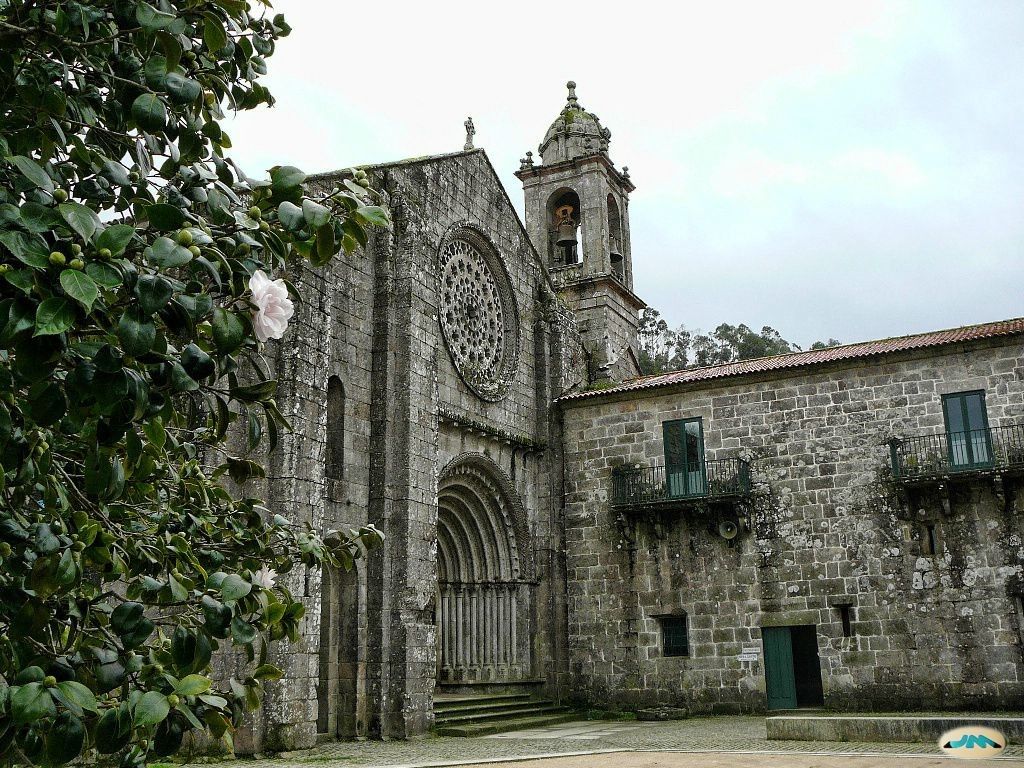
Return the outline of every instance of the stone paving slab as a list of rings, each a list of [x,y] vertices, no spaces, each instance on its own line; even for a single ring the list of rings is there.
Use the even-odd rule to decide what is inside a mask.
[[[341,742],[323,745],[303,753],[264,759],[242,759],[229,761],[224,768],[314,768],[318,764],[341,768],[356,766],[363,768],[433,768],[443,766],[501,762],[507,766],[511,762],[561,756],[598,755],[608,753],[726,753],[734,755],[800,755],[882,757],[936,757],[949,766],[951,758],[938,755],[935,745],[904,743],[845,743],[794,741],[769,741],[766,736],[764,717],[702,717],[662,723],[639,723],[635,721],[580,721],[527,731],[513,732],[478,738],[428,737],[405,741],[380,742],[372,741]],[[1024,763],[1024,745],[1010,744],[1000,758]],[[844,766],[884,764],[852,761]],[[769,763],[756,763],[757,768],[769,768]],[[884,761],[886,765],[898,765],[898,761]],[[915,760],[914,765],[920,768],[925,766]]]

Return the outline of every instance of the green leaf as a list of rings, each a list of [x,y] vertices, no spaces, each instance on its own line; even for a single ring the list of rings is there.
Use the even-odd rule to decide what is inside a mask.
[[[307,198],[302,200],[302,209],[305,219],[312,229],[316,229],[326,224],[330,219],[330,211],[326,207]]]
[[[70,680],[59,682],[56,687],[67,699],[73,702],[86,711],[97,712],[98,710],[94,694],[88,687],[77,681]]]
[[[222,598],[227,602],[235,601],[244,597],[250,593],[252,589],[252,585],[247,581],[237,574],[229,574],[224,580],[220,587]]]
[[[317,229],[316,234],[316,251],[319,258],[318,263],[326,263],[337,251],[333,224],[325,224]]]
[[[216,308],[213,313],[212,326],[214,340],[218,350],[222,353],[229,354],[238,348],[244,340],[245,330],[243,323],[235,314],[222,308]]]
[[[136,98],[132,105],[131,112],[133,118],[140,128],[149,132],[156,132],[161,130],[166,126],[167,114],[165,106],[155,94],[145,93]]]
[[[182,676],[199,672],[206,669],[210,662],[212,651],[210,643],[205,634],[193,632],[179,625],[175,630],[172,637],[171,654],[175,670]]]
[[[164,307],[173,295],[173,287],[169,281],[158,275],[143,275],[137,280],[134,291],[144,313],[151,315]]]
[[[276,193],[287,192],[299,187],[306,180],[306,174],[299,169],[291,166],[276,166],[270,170],[272,190]]]
[[[122,280],[121,273],[111,265],[98,262],[90,262],[86,268],[86,273],[99,285],[105,288],[115,288],[121,284]]]
[[[63,218],[84,241],[89,241],[100,226],[100,220],[96,213],[86,206],[76,202],[67,202],[59,205],[58,209]]]
[[[45,738],[46,750],[46,763],[51,766],[66,764],[78,757],[82,750],[85,740],[86,731],[81,719],[69,712],[62,712],[47,730]]]
[[[185,223],[185,217],[182,211],[179,207],[165,203],[158,203],[146,207],[146,214],[152,226],[161,231],[170,231],[180,229]]]
[[[203,39],[210,53],[216,53],[225,47],[227,43],[227,36],[222,23],[217,17],[212,14],[208,13],[204,15],[203,32]]]
[[[55,714],[56,708],[50,693],[41,682],[32,682],[18,688],[10,697],[10,712],[14,721],[20,723],[26,723],[35,721],[41,718]]]
[[[96,727],[95,736],[96,747],[101,754],[111,754],[119,751],[130,742],[132,732],[128,718],[122,716],[121,708],[112,708],[107,710],[99,720]]]
[[[278,208],[278,216],[279,220],[284,227],[291,231],[296,231],[301,229],[305,223],[304,215],[300,207],[291,202],[285,201],[280,204]]]
[[[136,602],[125,602],[115,608],[111,615],[111,627],[118,635],[126,648],[135,648],[141,646],[149,637],[155,628],[153,622],[145,616],[144,606]]]
[[[15,231],[0,231],[0,242],[19,260],[32,267],[45,270],[49,267],[48,257],[49,253],[44,241],[36,235]]]
[[[390,225],[390,219],[386,211],[382,207],[376,206],[362,206],[355,210],[354,215],[363,222],[378,227],[385,228]]]
[[[32,387],[30,391],[29,408],[29,413],[38,426],[46,427],[56,423],[63,417],[67,409],[67,401],[60,385],[54,382],[44,380]]]
[[[131,307],[122,315],[118,324],[118,335],[125,353],[136,357],[145,354],[151,350],[156,338],[156,329],[148,315],[144,314],[140,308]]]
[[[151,5],[141,1],[136,10],[136,18],[140,26],[147,31],[152,32],[167,28],[172,25],[177,18],[173,15],[159,11]]]
[[[142,695],[135,705],[134,710],[134,721],[137,726],[153,725],[160,722],[166,718],[170,710],[166,696],[156,691],[148,691]]]
[[[42,233],[63,225],[63,221],[61,217],[53,208],[33,202],[26,202],[20,208],[21,220],[25,228],[34,233]]]
[[[73,325],[75,317],[73,305],[65,297],[52,297],[43,301],[39,306],[36,313],[34,336],[56,335],[65,332]]]
[[[193,256],[189,250],[167,237],[159,237],[145,250],[144,254],[147,259],[158,267],[169,268],[182,266],[192,260]]]
[[[174,689],[175,693],[181,696],[198,695],[205,693],[212,688],[212,681],[203,675],[192,674],[181,679]]]
[[[132,226],[125,224],[116,224],[108,227],[97,237],[96,246],[99,249],[106,248],[110,250],[113,257],[118,257],[122,255],[134,235],[135,231]]]
[[[277,680],[283,677],[283,671],[279,668],[271,664],[265,664],[258,667],[253,673],[253,678],[260,681],[269,680]]]
[[[170,95],[173,101],[179,104],[189,104],[198,100],[202,95],[202,86],[195,80],[186,77],[176,72],[170,72],[167,76],[165,82],[165,88]]]
[[[24,269],[15,269],[7,272],[4,276],[7,282],[21,291],[26,294],[30,294],[34,284],[31,271]]]
[[[255,627],[251,624],[247,622],[240,616],[235,616],[231,623],[231,636],[235,643],[246,645],[251,643],[256,640],[258,633]]]
[[[46,170],[34,161],[24,156],[14,156],[9,159],[18,169],[22,174],[38,187],[43,189],[48,192],[52,192],[54,188],[53,182]]]
[[[85,272],[74,269],[66,269],[60,273],[60,283],[67,294],[83,305],[87,312],[90,311],[99,294],[99,289],[95,281]]]

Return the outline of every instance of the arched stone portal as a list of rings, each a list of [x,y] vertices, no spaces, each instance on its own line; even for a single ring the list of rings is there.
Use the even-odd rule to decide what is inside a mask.
[[[451,462],[439,478],[437,538],[438,544],[438,682],[513,681],[532,677],[532,603],[535,584],[532,551],[526,513],[508,477],[489,459],[479,454],[464,454]]]

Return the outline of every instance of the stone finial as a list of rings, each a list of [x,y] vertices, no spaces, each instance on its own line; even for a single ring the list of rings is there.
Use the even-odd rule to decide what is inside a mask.
[[[629,179],[630,178],[628,166],[623,166],[622,170],[622,174],[625,179]]]
[[[567,99],[567,105],[569,109],[579,109],[579,103],[575,91],[576,85],[575,81],[567,81],[568,94]]]
[[[534,167],[533,152],[531,151],[527,151],[525,157],[521,158],[521,163],[520,170],[526,170],[530,168]]]
[[[472,117],[470,115],[464,123],[466,131],[466,139],[464,147],[465,151],[472,150],[474,147],[473,138],[476,132]]]

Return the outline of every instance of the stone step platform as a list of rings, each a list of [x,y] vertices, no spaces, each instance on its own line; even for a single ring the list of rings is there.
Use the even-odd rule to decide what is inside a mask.
[[[576,713],[549,700],[536,698],[524,693],[495,694],[473,696],[442,694],[435,697],[434,711],[435,719],[434,732],[440,735],[467,737],[489,735],[514,730],[540,727],[568,722],[579,717]]]
[[[563,714],[550,714],[532,717],[468,724],[443,726],[434,729],[438,735],[462,737],[478,737],[511,731],[531,729],[570,722],[580,719],[579,714],[566,709]]]
[[[968,725],[983,725],[1001,731],[1011,744],[1024,744],[1024,713],[995,714],[959,712],[955,713],[934,713],[909,715],[904,713],[888,715],[883,713],[863,714],[805,714],[770,715],[766,719],[767,739],[830,742],[934,743],[945,731]]]

